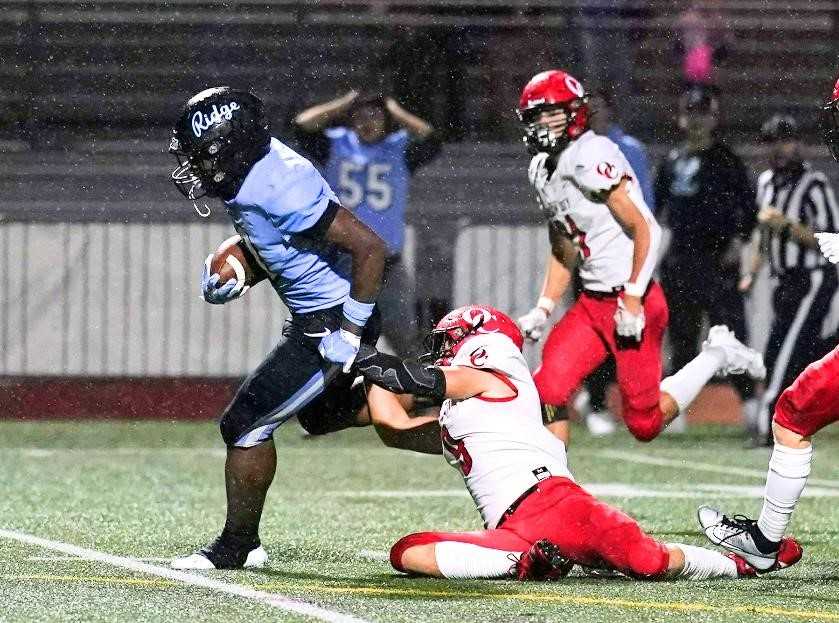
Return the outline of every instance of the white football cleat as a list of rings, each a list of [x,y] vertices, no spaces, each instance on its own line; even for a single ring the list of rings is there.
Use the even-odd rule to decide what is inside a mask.
[[[259,545],[247,552],[240,551],[232,551],[228,548],[218,547],[218,540],[199,551],[187,556],[174,559],[171,564],[172,569],[185,570],[205,570],[251,568],[262,568],[268,563],[268,555],[263,546]]]
[[[610,411],[595,411],[586,415],[585,422],[588,430],[591,435],[597,437],[610,435],[616,432],[616,427],[615,421]]]
[[[697,509],[697,518],[707,538],[713,543],[739,556],[759,572],[772,570],[778,560],[778,550],[767,553],[761,551],[756,545],[753,535],[758,529],[755,521],[741,516],[728,517],[718,510],[704,504]]]
[[[714,349],[724,354],[725,361],[720,369],[720,373],[725,375],[746,373],[755,380],[763,380],[766,375],[766,370],[761,353],[748,347],[738,340],[732,331],[726,325],[716,325],[709,330],[708,337],[703,343],[702,350],[705,351]]]

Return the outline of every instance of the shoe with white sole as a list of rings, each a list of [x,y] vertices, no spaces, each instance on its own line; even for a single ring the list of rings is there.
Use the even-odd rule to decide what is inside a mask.
[[[709,330],[708,336],[702,347],[702,351],[716,350],[724,354],[725,361],[719,372],[724,375],[745,373],[755,380],[763,380],[766,375],[766,370],[761,353],[748,347],[738,340],[732,331],[726,325],[716,325]]]
[[[616,430],[616,426],[614,418],[610,412],[606,411],[595,411],[586,415],[585,422],[588,430],[591,435],[596,437],[601,436],[605,436],[613,434]]]
[[[211,543],[193,554],[183,557],[174,559],[171,564],[172,568],[182,570],[203,570],[224,569],[263,568],[268,562],[268,554],[258,541],[245,543],[223,533]]]
[[[783,569],[795,564],[800,560],[803,554],[803,548],[797,540],[791,537],[783,537],[780,542],[777,554],[777,559],[775,565],[767,570],[759,571],[751,565],[740,555],[730,552],[726,553],[725,556],[734,561],[737,569],[738,577],[745,578],[750,578],[767,573]]]
[[[729,518],[717,509],[704,505],[698,508],[697,513],[698,520],[707,538],[713,543],[740,557],[759,573],[772,571],[790,566],[800,559],[803,550],[798,542],[793,539],[786,537],[770,551],[762,551],[755,541],[755,535],[762,537],[754,520],[739,515]]]

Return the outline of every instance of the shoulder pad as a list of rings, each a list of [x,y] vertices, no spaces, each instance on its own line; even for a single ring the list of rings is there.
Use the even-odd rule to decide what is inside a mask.
[[[573,168],[572,175],[575,182],[582,191],[588,194],[597,194],[610,190],[616,186],[627,173],[625,159],[617,145],[606,137],[597,136],[586,143],[585,149],[579,149],[572,163]]]

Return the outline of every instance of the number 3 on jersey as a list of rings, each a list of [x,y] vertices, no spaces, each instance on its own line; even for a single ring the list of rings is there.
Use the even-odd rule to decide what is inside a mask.
[[[393,190],[391,185],[386,179],[392,168],[390,163],[358,163],[351,160],[341,160],[339,167],[339,185],[338,194],[342,205],[352,211],[365,200],[368,207],[375,211],[384,211],[391,207],[393,196]]]
[[[462,440],[457,440],[452,437],[444,425],[441,429],[441,436],[444,453],[451,456],[450,463],[458,462],[460,470],[464,477],[470,474],[472,467],[472,459]]]
[[[582,259],[585,259],[589,257],[591,252],[586,243],[586,233],[580,230],[573,219],[568,215],[564,215],[566,229],[578,249]]]

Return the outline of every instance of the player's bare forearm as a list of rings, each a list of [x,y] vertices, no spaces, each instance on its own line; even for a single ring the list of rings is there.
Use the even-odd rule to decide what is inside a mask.
[[[367,398],[371,421],[374,425],[384,427],[396,431],[406,431],[421,427],[429,423],[437,421],[436,415],[420,415],[412,417],[408,411],[413,409],[415,401],[413,396],[404,394],[398,395],[387,390],[377,385],[370,385],[367,394]]]
[[[371,230],[346,209],[340,207],[326,233],[326,239],[350,253],[352,257],[352,283],[350,296],[357,301],[370,304],[375,300],[381,286],[385,257],[385,246],[382,240]],[[359,327],[347,326],[346,329],[355,332],[361,332]]]
[[[545,297],[555,302],[559,301],[566,291],[571,279],[571,273],[562,263],[557,260],[553,254],[550,254],[547,261],[547,268],[540,296]]]
[[[439,408],[429,408],[425,414],[416,415],[412,414],[415,401],[412,395],[396,395],[379,386],[373,385],[368,390],[368,405],[372,423],[381,440],[389,447],[397,448],[430,454],[441,454],[440,433],[437,417]]]
[[[650,244],[651,240],[649,227],[645,220],[642,219],[638,222],[634,222],[628,229],[629,236],[633,239],[633,260],[630,281],[636,283],[646,260],[650,252]]]
[[[648,219],[629,196],[627,179],[623,179],[609,194],[606,199],[606,203],[611,213],[621,226],[625,233],[633,242],[633,251],[632,266],[629,281],[625,284],[626,292],[625,300],[640,299],[651,277],[656,261],[661,238],[661,229],[652,218]]]
[[[324,103],[313,106],[299,113],[294,119],[294,123],[305,131],[312,132],[322,130],[338,117],[347,111],[358,95],[357,91],[353,90],[342,96]]]
[[[569,286],[571,279],[571,270],[576,263],[576,252],[573,245],[569,239],[552,224],[549,229],[550,250],[547,261],[545,276],[540,296],[548,298],[555,302],[560,300]]]
[[[397,123],[406,129],[413,136],[420,139],[424,139],[431,135],[433,131],[433,127],[423,119],[411,113],[398,104],[394,98],[388,97],[385,103],[388,111]]]
[[[607,200],[608,207],[627,235],[633,242],[633,257],[630,281],[634,283],[640,274],[649,253],[651,239],[650,228],[646,220],[627,194],[622,184],[612,191]]]

